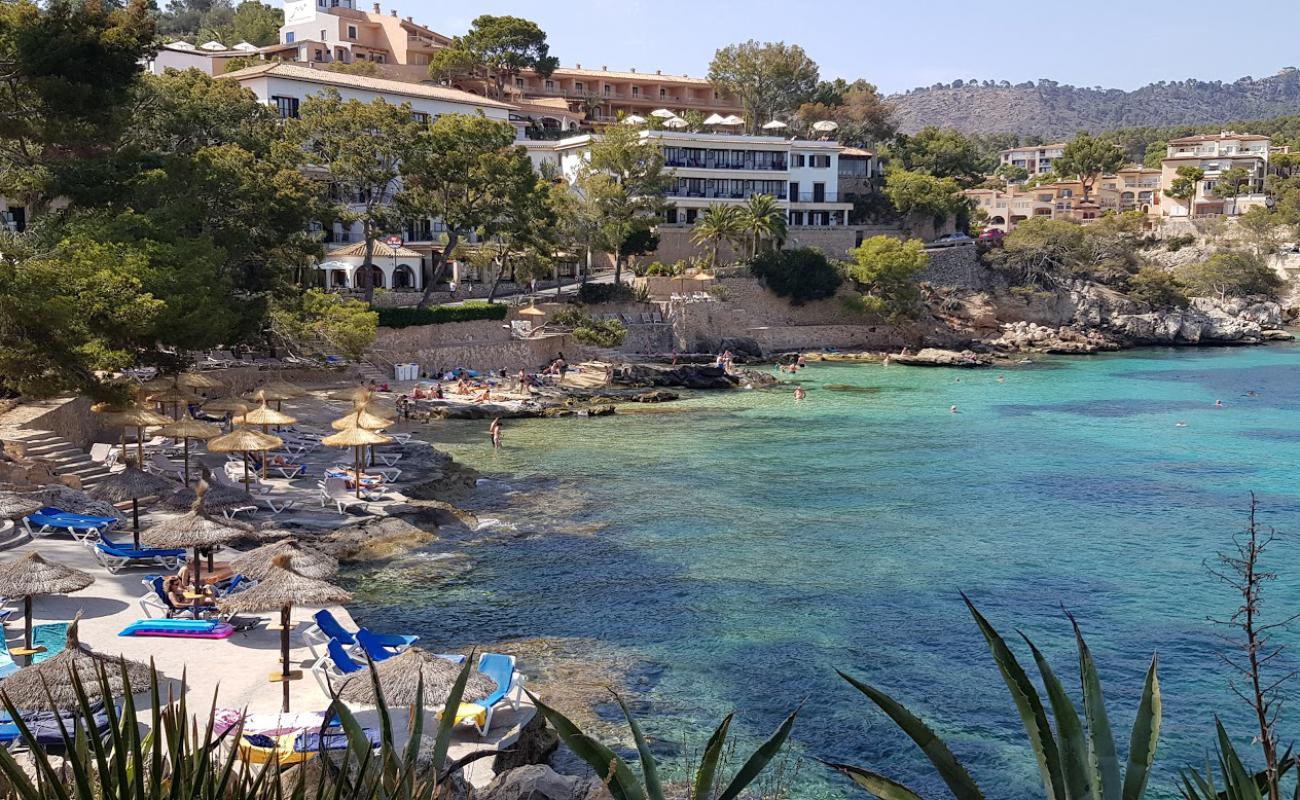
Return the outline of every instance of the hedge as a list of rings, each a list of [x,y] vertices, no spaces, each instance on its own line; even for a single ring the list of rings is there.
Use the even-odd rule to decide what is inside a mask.
[[[480,320],[502,320],[507,316],[508,308],[505,304],[491,304],[480,301],[469,301],[461,305],[442,305],[428,308],[404,307],[383,308],[377,309],[380,327],[394,328]]]

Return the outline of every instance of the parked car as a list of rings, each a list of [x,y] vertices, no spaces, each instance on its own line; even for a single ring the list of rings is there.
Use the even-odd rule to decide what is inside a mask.
[[[967,235],[962,233],[954,233],[941,236],[929,243],[929,247],[950,247],[974,244],[974,239]]]

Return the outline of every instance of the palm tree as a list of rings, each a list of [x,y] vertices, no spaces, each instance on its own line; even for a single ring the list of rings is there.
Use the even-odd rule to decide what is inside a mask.
[[[763,240],[772,240],[778,244],[785,239],[787,230],[785,216],[775,196],[767,194],[751,195],[747,204],[739,209],[743,231],[750,239],[750,259],[757,257]]]
[[[711,243],[712,264],[717,266],[721,241],[725,239],[733,241],[744,231],[741,210],[738,206],[714,203],[710,205],[699,215],[692,234],[693,241],[698,244]]]

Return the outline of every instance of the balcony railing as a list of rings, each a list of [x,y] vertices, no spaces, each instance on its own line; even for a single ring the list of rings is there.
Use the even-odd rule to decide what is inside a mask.
[[[726,199],[745,200],[752,196],[760,194],[769,194],[780,200],[785,200],[788,194],[783,191],[776,192],[746,191],[737,192],[729,190],[690,190],[674,188],[670,188],[663,193],[668,197],[708,199]]]
[[[800,202],[804,203],[815,202],[824,202],[831,203],[838,202],[838,196],[836,192],[824,192],[820,193],[810,192],[800,192],[797,196],[790,199],[794,202]]]
[[[739,163],[720,162],[711,158],[703,159],[665,159],[665,166],[674,168],[744,170],[757,171],[788,171],[788,165],[786,161],[777,161],[764,163],[747,161]]]

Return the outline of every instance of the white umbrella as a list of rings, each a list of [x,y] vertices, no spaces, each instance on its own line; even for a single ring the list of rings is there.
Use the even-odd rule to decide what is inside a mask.
[[[735,115],[730,115],[723,119],[722,124],[729,126],[736,126],[745,124],[743,118]]]
[[[716,113],[714,113],[705,120],[703,124],[708,126],[727,125],[725,118]]]
[[[685,119],[675,116],[664,121],[663,125],[665,128],[678,129],[688,128],[689,124]]]
[[[658,109],[651,112],[651,116],[657,117],[663,119],[671,119],[677,116],[674,112],[666,109]]]
[[[819,132],[831,132],[838,129],[838,124],[829,120],[825,120],[814,123],[812,129]]]
[[[322,262],[317,265],[318,269],[333,270],[350,270],[354,265],[338,260],[330,260]]]
[[[787,124],[779,120],[773,120],[761,126],[765,130],[777,130],[787,128]]]
[[[622,123],[626,125],[640,125],[645,123],[646,119],[638,115],[629,115],[622,120]]]

